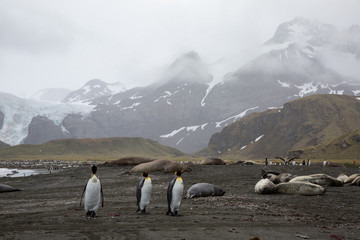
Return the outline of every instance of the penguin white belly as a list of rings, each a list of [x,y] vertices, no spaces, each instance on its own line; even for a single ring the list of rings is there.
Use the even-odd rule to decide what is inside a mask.
[[[172,212],[177,211],[178,211],[179,207],[181,203],[183,193],[184,185],[183,187],[183,182],[181,178],[178,178],[175,183],[172,190],[172,196],[171,201],[170,208]]]
[[[149,205],[151,196],[152,186],[151,180],[152,179],[148,178],[146,179],[145,179],[144,183],[141,189],[141,197],[139,205],[141,211],[142,210],[148,205]]]
[[[85,192],[84,204],[85,210],[86,212],[91,211],[95,211],[95,213],[98,209],[100,204],[101,194],[101,188],[100,181],[95,177],[93,177],[88,181]]]

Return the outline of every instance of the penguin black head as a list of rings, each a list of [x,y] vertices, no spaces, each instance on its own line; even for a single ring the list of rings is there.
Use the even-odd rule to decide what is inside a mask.
[[[180,177],[181,175],[184,171],[185,170],[179,170],[175,172],[175,175]]]
[[[97,168],[94,164],[91,169],[93,174],[96,174]]]
[[[142,176],[146,178],[147,176],[148,178],[148,171],[144,172],[143,172]]]

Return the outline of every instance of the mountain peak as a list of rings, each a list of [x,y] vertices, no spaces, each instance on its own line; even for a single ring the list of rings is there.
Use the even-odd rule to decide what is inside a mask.
[[[293,43],[297,43],[303,45],[309,44],[315,46],[321,46],[331,41],[337,33],[337,31],[335,27],[329,24],[324,24],[320,22],[315,20],[311,20],[301,17],[297,17],[290,21],[280,24],[276,31],[274,35],[266,44],[276,44]]]
[[[112,95],[120,92],[124,92],[126,90],[123,84],[119,83],[120,82],[112,83],[107,83],[101,80],[97,79],[93,79],[89,81],[83,86],[83,87],[77,90],[70,93],[63,101],[65,103],[77,103],[82,102],[80,103],[90,102],[94,99],[100,97]]]
[[[207,83],[212,80],[212,76],[209,72],[206,66],[203,62],[198,53],[194,51],[190,51],[176,59],[171,65],[165,74],[164,79],[167,81],[195,82]]]

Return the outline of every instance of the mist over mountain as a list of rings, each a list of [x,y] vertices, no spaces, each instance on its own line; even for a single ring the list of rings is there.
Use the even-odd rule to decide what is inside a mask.
[[[70,89],[60,88],[46,88],[48,89],[43,89],[34,94],[31,98],[32,99],[40,101],[57,102],[61,102],[71,91]]]
[[[302,18],[296,18],[291,21],[281,24],[275,32],[273,37],[264,44],[266,52],[253,59],[249,59],[248,63],[229,72],[220,80],[214,78],[211,67],[205,64],[201,56],[195,51],[188,52],[173,61],[156,82],[147,86],[126,90],[122,84],[109,84],[97,79],[87,82],[83,87],[68,94],[58,107],[71,106],[75,103],[80,103],[84,106],[91,106],[85,112],[77,111],[62,112],[61,118],[56,118],[42,107],[23,112],[9,110],[14,103],[10,101],[0,103],[0,111],[4,116],[27,115],[25,120],[14,123],[5,120],[0,132],[0,140],[9,144],[28,143],[40,143],[59,138],[141,137],[155,140],[164,145],[174,147],[186,153],[194,153],[206,147],[212,134],[219,132],[226,126],[242,118],[252,112],[260,112],[272,108],[281,107],[285,102],[310,95],[319,94],[360,95],[360,85],[359,62],[359,26],[352,26],[351,30],[340,31],[330,25]],[[21,129],[21,134],[14,138],[10,128]],[[53,106],[55,112],[57,107]]]
[[[81,88],[68,94],[62,101],[64,103],[88,103],[97,98],[99,98],[105,96],[109,96],[120,92],[124,92],[126,90],[124,85],[118,82],[116,83],[107,83],[98,79],[94,79],[89,81]]]

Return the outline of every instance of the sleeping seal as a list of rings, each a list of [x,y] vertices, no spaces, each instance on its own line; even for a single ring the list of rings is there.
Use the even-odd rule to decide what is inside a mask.
[[[338,175],[340,176],[337,177],[338,180],[343,182],[344,184],[344,182],[348,177],[348,176],[342,173]]]
[[[20,189],[16,189],[8,185],[2,184],[0,184],[0,193],[8,192],[21,191]]]
[[[288,182],[307,182],[317,184],[323,186],[343,186],[343,182],[335,178],[325,174],[314,174],[310,175],[304,176],[299,176],[292,179]]]
[[[355,178],[351,183],[351,185],[360,186],[360,176],[359,176]]]
[[[267,178],[266,178],[258,181],[254,188],[254,189],[256,193],[265,194],[270,194],[274,193],[274,190],[275,184]]]
[[[282,183],[275,185],[274,190],[275,193],[289,194],[296,195],[303,195],[310,196],[317,195],[321,195],[325,193],[325,189],[322,186],[315,184],[307,182],[291,182],[291,181],[286,183]]]
[[[356,178],[360,176],[360,174],[352,174],[352,175],[345,179],[344,182],[345,183],[352,183],[352,181]]]
[[[192,185],[187,191],[186,199],[187,198],[201,197],[216,196],[223,196],[225,193],[225,191],[219,187],[215,185],[208,183],[199,183]]]

